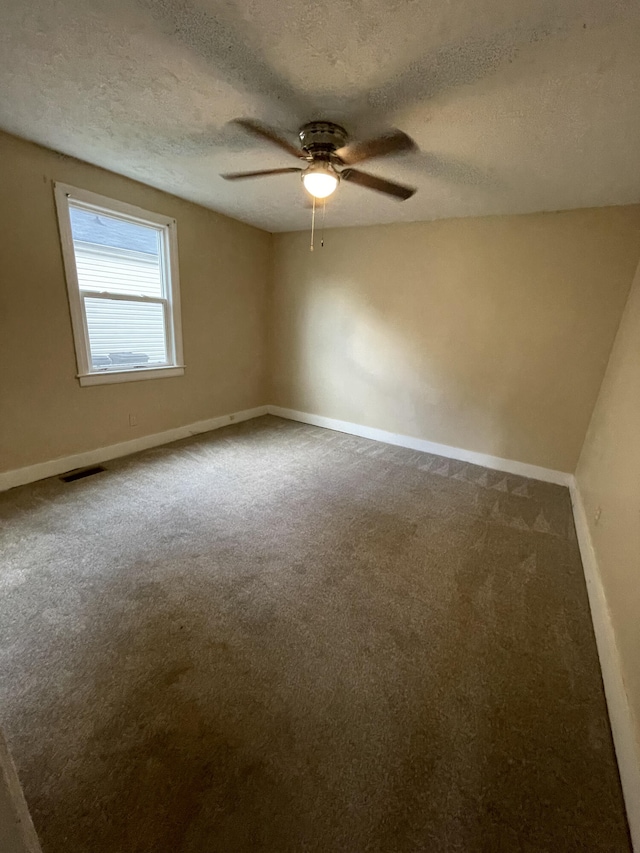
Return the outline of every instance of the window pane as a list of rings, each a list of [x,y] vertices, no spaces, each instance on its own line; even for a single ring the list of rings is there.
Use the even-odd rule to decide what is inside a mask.
[[[164,317],[164,308],[162,304],[87,297],[84,300],[89,335],[92,369],[108,369],[167,364],[167,352]]]
[[[107,291],[125,294],[159,297],[163,296],[161,257],[162,232],[158,229],[111,216],[82,209],[70,204],[69,209],[80,290]]]

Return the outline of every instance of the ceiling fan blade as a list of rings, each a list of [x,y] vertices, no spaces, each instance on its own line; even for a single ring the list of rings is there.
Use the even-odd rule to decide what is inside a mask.
[[[277,146],[296,158],[306,159],[304,154],[301,149],[297,148],[284,138],[276,131],[268,126],[252,119],[242,119],[233,119],[233,123],[238,125],[252,135],[265,140]]]
[[[380,178],[376,176],[357,170],[348,168],[341,171],[341,178],[365,188],[377,191],[391,196],[399,200],[406,200],[415,194],[416,189]]]
[[[370,159],[417,150],[417,144],[405,133],[398,130],[379,137],[361,142],[350,143],[335,152],[345,165],[352,165]]]
[[[302,171],[302,169],[297,167],[279,168],[278,169],[242,172],[220,174],[223,179],[232,181],[237,180],[275,175]]]

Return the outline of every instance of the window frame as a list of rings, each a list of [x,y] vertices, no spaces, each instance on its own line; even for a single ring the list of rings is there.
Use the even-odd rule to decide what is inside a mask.
[[[175,219],[137,207],[133,205],[55,181],[54,190],[76,357],[77,377],[81,386],[86,386],[180,376],[184,374],[179,283],[177,224]],[[120,294],[114,291],[82,291],[79,285],[69,206],[74,201],[80,206],[105,215],[121,215],[132,221],[161,230],[161,263],[164,293],[162,297],[154,297]],[[84,299],[88,296],[92,298],[112,298],[164,305],[165,331],[168,363],[163,365],[100,369],[93,369]]]

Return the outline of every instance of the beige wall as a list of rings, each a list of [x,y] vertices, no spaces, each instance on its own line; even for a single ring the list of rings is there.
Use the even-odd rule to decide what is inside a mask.
[[[270,307],[271,402],[278,405],[392,431],[471,450],[573,473],[640,252],[640,206],[533,215],[455,220],[327,231],[324,248],[310,254],[308,233],[275,235]]]
[[[624,682],[635,722],[637,740],[640,745],[640,272],[639,268],[620,326],[577,469],[577,483],[584,505],[593,545],[617,643]],[[598,508],[602,513],[596,522]]]
[[[273,236],[133,181],[0,133],[0,470],[8,470],[120,442],[269,402],[502,457],[568,471],[574,469],[640,251],[640,206],[524,216],[469,219],[327,231],[325,248],[309,253],[307,232]],[[184,377],[79,388],[52,188],[55,179],[175,217],[178,221],[185,369]],[[267,324],[266,289],[271,271],[270,319]],[[270,364],[265,363],[267,326],[270,334]],[[137,416],[138,426],[129,427],[129,413]]]
[[[271,235],[125,178],[0,133],[0,470],[9,470],[85,450],[89,450],[266,403],[266,371],[265,342],[266,283]],[[61,181],[177,218],[178,228],[183,337],[186,369],[185,376],[80,388],[76,378],[75,357],[51,181]],[[138,426],[129,427],[129,413],[136,415]]]

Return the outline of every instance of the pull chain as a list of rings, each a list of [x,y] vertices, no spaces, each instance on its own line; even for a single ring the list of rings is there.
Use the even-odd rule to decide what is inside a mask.
[[[314,195],[312,206],[312,221],[311,238],[310,251],[313,252],[314,250],[314,242],[315,220],[316,199]]]
[[[324,230],[325,218],[326,202],[326,198],[323,199],[322,213],[321,236],[321,247],[324,247]]]

